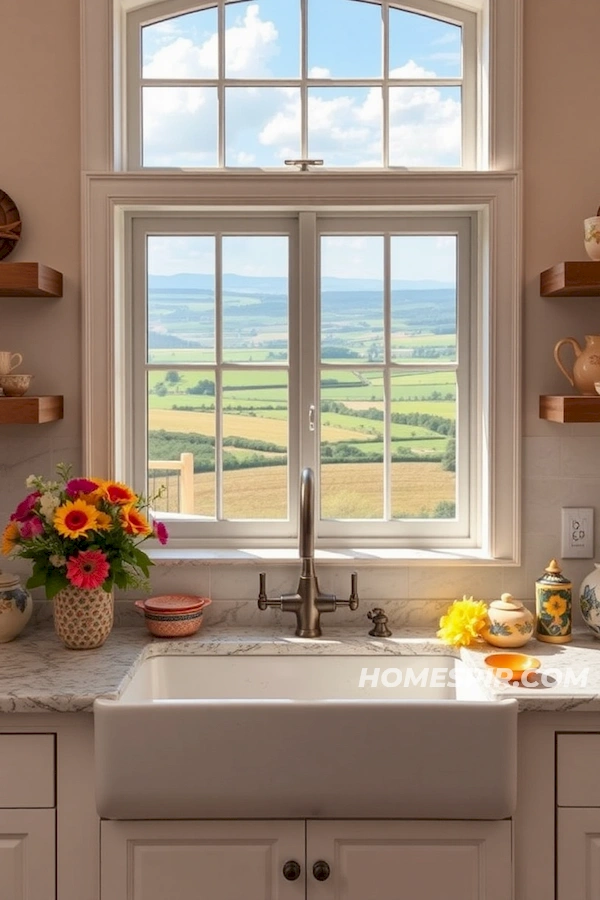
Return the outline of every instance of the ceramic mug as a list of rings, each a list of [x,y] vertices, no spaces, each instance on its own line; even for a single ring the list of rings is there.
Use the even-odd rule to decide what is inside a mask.
[[[9,351],[0,351],[0,376],[9,374],[11,371],[22,363],[23,358],[20,353],[12,353]]]

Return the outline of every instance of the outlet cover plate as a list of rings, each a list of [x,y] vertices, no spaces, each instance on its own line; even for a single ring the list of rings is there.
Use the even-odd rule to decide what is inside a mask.
[[[561,558],[594,558],[594,508],[570,508],[562,508],[561,553]]]

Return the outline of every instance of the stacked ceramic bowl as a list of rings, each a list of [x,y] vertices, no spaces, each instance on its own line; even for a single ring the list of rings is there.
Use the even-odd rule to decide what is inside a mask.
[[[148,630],[154,636],[171,638],[191,635],[198,631],[202,623],[203,609],[211,602],[209,598],[191,595],[163,595],[135,601],[136,607],[143,613]]]

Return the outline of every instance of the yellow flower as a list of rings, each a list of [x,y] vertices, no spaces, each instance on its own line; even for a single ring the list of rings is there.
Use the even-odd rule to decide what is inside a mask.
[[[98,516],[98,511],[93,507],[81,499],[73,501],[68,501],[63,505],[57,508],[53,522],[54,526],[59,533],[65,537],[76,538],[87,535],[88,530],[95,528],[97,524]]]
[[[17,545],[20,534],[18,525],[15,521],[10,521],[5,528],[2,537],[2,553],[5,555],[9,555],[15,547]]]
[[[110,516],[102,511],[97,511],[97,519],[95,527],[95,530],[99,531],[108,530],[112,527],[113,522]]]
[[[559,596],[555,596],[544,602],[544,607],[545,611],[557,619],[566,612],[567,605],[565,600]]]
[[[485,626],[487,618],[487,607],[484,601],[477,601],[464,595],[462,600],[454,601],[448,610],[447,614],[440,619],[440,629],[436,635],[445,643],[456,646],[468,646],[476,640]]]

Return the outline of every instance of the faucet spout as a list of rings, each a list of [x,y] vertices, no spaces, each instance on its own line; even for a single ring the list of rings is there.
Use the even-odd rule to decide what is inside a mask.
[[[299,539],[299,555],[301,560],[314,560],[314,474],[312,469],[307,467],[303,469],[301,477],[300,496],[300,516]]]

